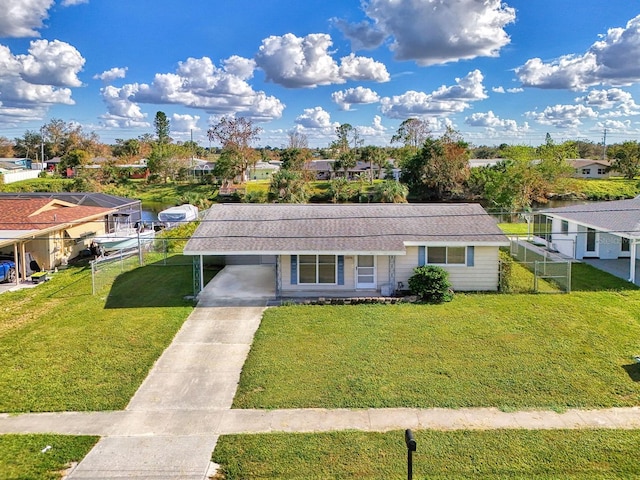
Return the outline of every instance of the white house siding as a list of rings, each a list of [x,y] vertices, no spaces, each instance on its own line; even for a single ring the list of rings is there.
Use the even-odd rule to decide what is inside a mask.
[[[584,225],[579,225],[573,222],[568,222],[568,230],[567,234],[563,234],[561,230],[561,220],[554,218],[552,222],[552,246],[559,252],[569,257],[581,260],[586,256],[591,257],[595,256],[593,252],[586,252],[586,241],[587,229]],[[622,252],[622,237],[605,232],[598,231],[596,234],[596,250],[595,254],[599,258],[605,260],[615,259],[629,257],[629,252]]]
[[[390,286],[393,291],[393,286],[390,285],[389,274],[389,256],[376,256],[376,281],[377,287],[374,289],[358,290],[356,287],[356,259],[357,255],[344,255],[344,285],[329,285],[321,284],[309,285],[291,284],[291,255],[281,255],[280,262],[282,285],[282,296],[289,296],[316,295],[324,293],[327,295],[334,295],[342,293],[346,295],[379,295],[383,286]]]
[[[552,248],[564,255],[573,258],[577,251],[576,248],[578,225],[572,222],[568,222],[568,230],[566,234],[563,234],[561,229],[562,221],[553,217],[551,231],[552,233],[551,238]]]
[[[498,290],[499,274],[498,270],[499,262],[499,247],[474,246],[474,266],[459,265],[441,266],[447,271],[454,290],[463,291],[494,291]],[[407,247],[407,255],[396,257],[396,282],[403,282],[406,287],[415,267],[419,266],[418,253],[419,247]]]

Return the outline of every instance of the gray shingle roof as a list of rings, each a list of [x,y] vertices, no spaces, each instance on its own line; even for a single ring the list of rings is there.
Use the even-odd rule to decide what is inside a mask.
[[[184,253],[188,255],[209,254],[268,254],[316,252],[339,253],[354,253],[358,252],[403,254],[405,250],[405,242],[416,243],[455,243],[469,245],[494,244],[507,245],[508,241],[492,218],[478,204],[375,204],[341,205],[243,204],[219,204],[212,207],[185,247]]]
[[[616,233],[621,233],[633,237],[640,238],[640,196],[634,199],[614,201],[596,202],[583,205],[570,206],[544,210],[539,213],[541,213],[567,220],[589,227],[604,231]]]

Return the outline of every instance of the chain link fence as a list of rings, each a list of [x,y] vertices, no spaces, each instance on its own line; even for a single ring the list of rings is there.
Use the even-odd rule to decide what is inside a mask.
[[[560,292],[569,293],[571,290],[571,261],[564,259],[558,255],[548,251],[525,240],[517,238],[511,238],[510,253],[517,263],[523,266],[533,273],[533,285],[532,287],[534,292],[548,292],[549,288],[541,289],[540,280],[544,280],[549,285],[556,288]]]
[[[192,266],[192,258],[175,254],[182,251],[182,246],[187,239],[173,235],[166,232],[150,243],[140,244],[134,248],[110,251],[96,257],[90,262],[92,277],[92,293],[95,295],[110,287],[119,275],[126,272],[142,266],[155,266],[159,267],[174,266]]]

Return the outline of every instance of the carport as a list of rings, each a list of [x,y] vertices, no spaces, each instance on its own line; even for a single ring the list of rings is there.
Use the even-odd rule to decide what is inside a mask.
[[[264,306],[270,301],[276,299],[276,265],[256,265],[226,265],[203,289],[198,295],[198,306]]]

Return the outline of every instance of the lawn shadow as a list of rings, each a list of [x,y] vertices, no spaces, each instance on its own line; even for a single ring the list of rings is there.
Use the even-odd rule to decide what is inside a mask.
[[[623,365],[622,367],[627,373],[633,382],[640,382],[640,363],[632,363],[634,364]]]
[[[572,263],[571,267],[572,271],[572,284],[571,291],[575,292],[602,291],[623,291],[638,290],[640,287],[634,284],[605,271],[599,269],[593,266],[583,263]]]
[[[119,274],[114,280],[109,289],[104,309],[127,308],[168,307],[180,307],[194,304],[189,297],[193,295],[193,283],[192,264],[159,261]]]

